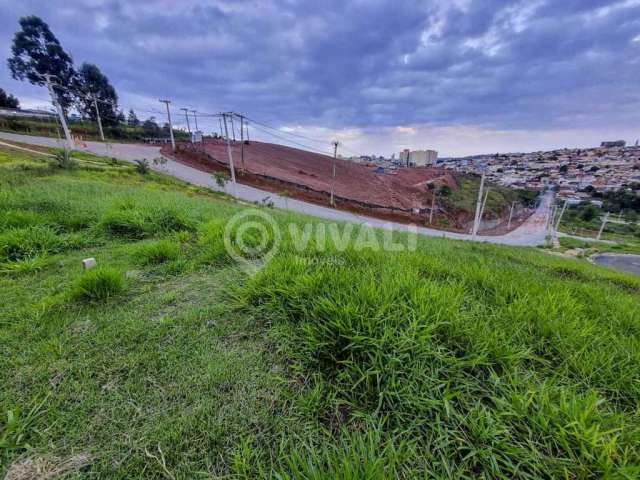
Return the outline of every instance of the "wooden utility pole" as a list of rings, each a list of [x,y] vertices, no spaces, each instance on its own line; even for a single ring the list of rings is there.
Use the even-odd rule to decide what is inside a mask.
[[[174,138],[172,124],[169,105],[172,102],[169,100],[165,100],[161,99],[159,100],[161,103],[165,103],[167,112],[169,126],[170,138],[172,146],[172,149],[175,153],[176,147],[175,140]]]
[[[96,97],[92,94],[90,94],[90,98],[93,100],[93,104],[95,109],[100,136],[102,141],[104,142],[105,140],[100,114]]]
[[[220,137],[224,139],[223,126],[222,118],[219,118],[220,130]]]
[[[334,196],[335,184],[336,172],[336,168],[337,150],[339,143],[338,141],[333,141],[332,143],[334,147],[334,154],[332,164],[332,180],[331,184],[330,203],[331,206],[335,206]]]

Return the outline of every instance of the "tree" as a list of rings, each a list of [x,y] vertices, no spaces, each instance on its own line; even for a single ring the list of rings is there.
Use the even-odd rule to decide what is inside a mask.
[[[160,131],[160,128],[156,122],[154,117],[149,117],[142,125],[143,132],[144,136],[157,137]]]
[[[130,109],[129,112],[127,120],[127,124],[132,127],[136,127],[139,126],[140,122],[135,113],[133,109]]]
[[[94,102],[95,97],[100,114],[101,120],[104,125],[113,125],[117,123],[117,106],[118,98],[115,90],[107,78],[95,64],[83,63],[78,73],[75,86],[77,93],[77,106],[79,111],[84,115],[93,121],[97,120]]]
[[[589,203],[582,206],[581,209],[580,216],[584,221],[589,222],[596,218],[599,214],[599,211],[593,204]]]
[[[561,173],[567,173],[568,171],[568,165],[565,164],[560,166],[559,171]]]
[[[36,16],[26,16],[19,19],[20,30],[15,33],[12,46],[12,56],[8,60],[8,66],[14,79],[21,80],[28,80],[31,84],[45,86],[46,82],[43,75],[54,75],[54,89],[61,107],[66,111],[73,102],[74,98],[73,90],[67,87],[74,85],[75,72],[71,56],[65,52],[58,40],[44,21]]]
[[[0,88],[0,107],[16,109],[19,108],[19,102],[17,98],[10,94],[8,96],[2,88]]]

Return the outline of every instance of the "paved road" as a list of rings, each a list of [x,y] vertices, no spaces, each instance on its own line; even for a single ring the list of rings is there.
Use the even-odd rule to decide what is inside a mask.
[[[267,199],[277,207],[327,219],[361,224],[365,223],[371,226],[396,231],[407,231],[409,227],[403,224],[381,220],[293,199],[287,198],[246,185],[228,183],[224,188],[219,187],[209,174],[169,159],[163,166],[152,165],[152,168],[193,184],[225,192],[238,198],[253,202]],[[475,240],[499,244],[533,246],[544,244],[547,233],[546,226],[553,197],[553,194],[545,194],[537,210],[522,226],[503,236],[479,236],[475,239],[470,235],[443,231],[421,227],[417,229],[420,234],[431,236],[463,240]],[[100,155],[104,155],[131,162],[137,159],[146,159],[151,160],[160,156],[160,147],[135,144],[108,144],[88,141],[77,149]],[[52,147],[63,147],[59,139],[23,135],[5,132],[0,132],[0,138],[36,145]]]
[[[640,255],[628,254],[612,254],[604,253],[606,254],[601,254],[591,257],[596,264],[609,267],[621,271],[640,275]]]

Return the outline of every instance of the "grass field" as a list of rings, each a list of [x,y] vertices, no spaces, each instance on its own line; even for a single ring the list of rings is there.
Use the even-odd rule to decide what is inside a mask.
[[[317,237],[301,252],[288,226],[323,222],[263,207],[283,234],[276,254],[253,276],[226,252],[222,242],[225,221],[250,207],[154,173],[142,175],[130,166],[86,156],[68,171],[35,156],[0,149],[0,476],[8,471],[12,478],[41,478],[54,473],[74,478],[278,478],[282,479],[485,478],[638,478],[640,474],[640,279],[532,249],[418,238],[417,251],[383,252],[349,243],[345,249],[332,243],[319,252]],[[80,261],[95,256],[99,268],[83,273]]]

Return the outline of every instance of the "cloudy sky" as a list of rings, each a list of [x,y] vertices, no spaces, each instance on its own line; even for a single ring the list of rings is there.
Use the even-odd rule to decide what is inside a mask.
[[[174,108],[189,107],[205,113],[231,109],[282,131],[280,135],[324,151],[333,137],[343,141],[343,154],[360,153],[390,154],[404,148],[435,148],[444,156],[596,145],[602,140],[625,139],[632,142],[640,137],[640,0],[535,0],[513,1],[479,0],[216,0],[140,0],[0,0],[0,54],[7,59],[19,16],[34,14],[44,18],[78,66],[84,61],[96,63],[115,85],[124,109],[134,108],[144,118],[162,110],[158,98],[172,98]],[[5,61],[0,66],[0,87],[18,96],[26,107],[46,104],[47,90],[12,80]],[[213,120],[201,117],[200,124],[208,131],[218,127]],[[279,142],[255,125],[254,136]]]

